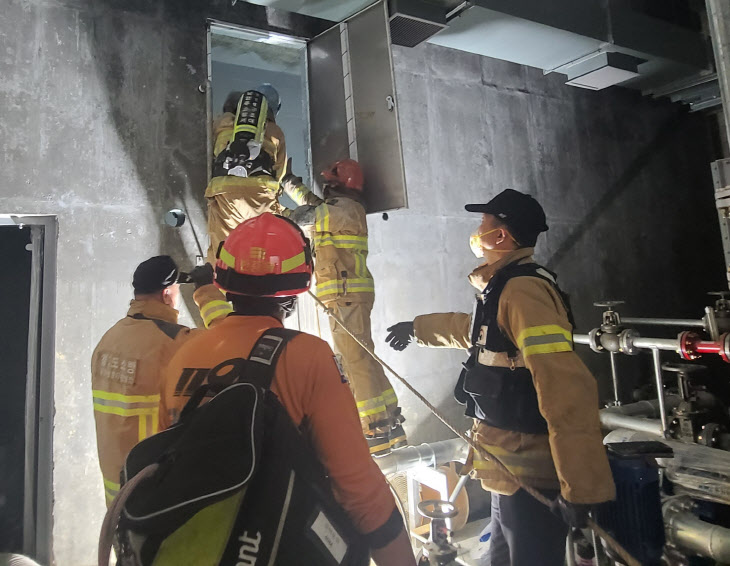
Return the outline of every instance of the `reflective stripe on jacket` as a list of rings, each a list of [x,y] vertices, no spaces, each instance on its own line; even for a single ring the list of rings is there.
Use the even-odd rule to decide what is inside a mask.
[[[177,324],[178,311],[160,302],[132,300],[127,316],[104,334],[93,353],[91,366],[94,415],[96,424],[98,455],[104,481],[107,505],[119,491],[119,475],[129,450],[142,439],[159,432],[159,410],[162,373],[167,363],[182,344],[198,331]],[[204,285],[193,294],[207,325],[223,319],[231,310],[230,304],[223,300],[223,294],[214,285]]]
[[[356,302],[361,297],[374,294],[374,282],[366,263],[368,251],[368,236],[366,216],[363,206],[353,199],[341,195],[326,200],[316,208],[316,216],[313,235],[316,259],[315,263],[316,289],[317,295],[324,301],[346,296]]]
[[[598,394],[595,380],[573,349],[568,337],[572,330],[561,298],[549,283],[536,277],[518,277],[507,282],[500,298],[497,321],[504,334],[517,345],[534,381],[541,413],[548,424],[549,435],[532,435],[490,427],[481,422],[475,422],[476,439],[491,451],[505,459],[505,463],[524,481],[538,487],[559,486],[566,500],[576,503],[597,503],[614,498],[614,487],[602,438],[598,416]],[[462,312],[419,316],[413,322],[418,343],[425,346],[471,348],[469,315]],[[524,248],[508,254],[495,264],[479,266],[470,276],[471,284],[481,292],[497,270],[515,261],[532,261],[532,248]],[[490,463],[474,459],[475,472],[487,489],[510,495],[518,489],[517,483],[496,470]]]

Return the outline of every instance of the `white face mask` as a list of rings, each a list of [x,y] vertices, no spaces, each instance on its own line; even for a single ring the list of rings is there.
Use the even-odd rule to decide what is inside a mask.
[[[475,233],[470,236],[469,244],[472,251],[477,258],[484,258],[484,250],[481,243],[481,238],[484,236],[497,231],[502,228],[496,228],[498,229],[493,229],[486,232],[479,233]]]

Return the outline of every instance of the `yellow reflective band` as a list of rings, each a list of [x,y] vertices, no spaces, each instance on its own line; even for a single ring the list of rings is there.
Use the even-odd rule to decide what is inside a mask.
[[[572,343],[572,333],[557,325],[552,324],[550,325],[546,325],[530,327],[525,329],[518,335],[517,342],[517,346],[521,351],[525,344],[525,340],[529,338],[535,338],[553,335],[558,335],[563,337]]]
[[[383,412],[383,413],[387,411],[385,405],[383,405],[378,407],[371,409],[363,411],[358,411],[359,416],[361,417],[365,417],[369,416]]]
[[[386,405],[390,405],[397,404],[397,397],[393,389],[389,389],[383,393],[383,399]]]
[[[258,126],[248,125],[236,125],[234,128],[234,135],[233,133],[234,137],[236,133],[243,132],[249,132],[253,134],[255,136],[258,130]]]
[[[145,415],[139,417],[138,422],[138,441],[144,440],[147,436],[147,416]]]
[[[110,489],[108,490],[118,492],[120,489],[120,484],[119,484],[105,478],[103,480],[105,488]]]
[[[375,396],[377,397],[370,398],[362,401],[358,401],[356,404],[357,407],[360,408],[370,405],[374,405],[376,403],[382,403],[383,401],[383,397],[381,396]]]
[[[143,396],[144,395],[126,395],[100,390],[92,390],[92,394],[96,398],[117,401],[128,403],[159,402],[161,398],[159,394]]]
[[[531,355],[552,353],[567,352],[573,351],[572,343],[562,342],[534,345],[526,347],[521,350],[523,355],[525,358]]]
[[[226,316],[232,312],[232,306],[226,301],[211,301],[202,308],[200,309],[200,313],[206,327],[209,327],[212,322],[219,317]]]
[[[230,268],[235,269],[235,260],[234,256],[227,251],[223,246],[220,250],[219,257],[224,264]]]
[[[368,252],[368,244],[367,237],[344,236],[332,235],[328,234],[326,235],[315,235],[314,240],[315,246],[320,247],[329,246],[333,246],[340,249],[353,249]]]
[[[159,407],[137,408],[132,408],[132,409],[115,406],[104,405],[96,403],[94,403],[94,410],[101,413],[110,414],[127,417],[131,416],[150,415],[155,414],[159,411]]]
[[[315,209],[315,232],[329,232],[329,209],[326,204],[322,204]]]
[[[347,279],[347,293],[374,293],[374,283],[372,279],[368,278],[362,279]],[[316,291],[318,296],[324,296],[334,294],[344,294],[343,281],[337,281],[333,280],[328,282],[316,285]]]
[[[305,262],[305,255],[304,250],[297,255],[291,258],[282,261],[281,267],[282,273],[286,273],[304,264]]]

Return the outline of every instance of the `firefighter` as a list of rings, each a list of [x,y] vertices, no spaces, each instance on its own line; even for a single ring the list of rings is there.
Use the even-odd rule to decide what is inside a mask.
[[[484,489],[492,492],[491,565],[522,565],[563,566],[567,526],[584,527],[589,506],[614,498],[614,486],[600,432],[596,381],[573,350],[571,317],[567,299],[556,284],[556,275],[535,263],[532,257],[538,235],[548,229],[543,209],[533,197],[508,188],[486,204],[468,204],[465,210],[483,215],[481,225],[470,241],[473,252],[484,261],[468,278],[479,293],[473,317],[463,313],[428,314],[390,327],[387,340],[394,349],[401,351],[414,339],[421,346],[469,349],[471,355],[456,385],[456,400],[466,405],[466,415],[474,418],[473,438],[497,457],[524,483],[540,490],[555,501],[552,511],[535,500],[491,463],[474,454],[472,475],[480,479]]]
[[[128,453],[135,444],[158,431],[158,417],[160,393],[164,367],[181,344],[199,331],[177,324],[178,316],[177,306],[180,294],[178,281],[179,269],[170,256],[157,256],[144,261],[136,268],[133,278],[134,297],[126,316],[105,333],[93,353],[91,364],[93,401],[99,460],[105,488],[107,506],[119,490],[120,472]],[[197,267],[189,274],[196,286],[194,297],[206,326],[216,323],[232,310],[222,293],[213,284],[213,266]]]
[[[299,178],[290,173],[290,163],[282,184],[284,191],[300,206],[290,213],[290,218],[301,225],[314,225],[314,236],[316,287],[317,296],[370,348],[374,348],[371,333],[371,313],[374,301],[374,281],[366,263],[368,248],[368,234],[366,214],[363,204],[363,173],[358,163],[350,158],[336,162],[322,173],[324,180],[324,199],[320,199],[305,186]],[[381,456],[407,444],[396,395],[381,366],[334,321],[330,319],[334,350],[340,359],[355,396],[363,430],[373,456]]]
[[[402,520],[384,477],[370,456],[361,432],[352,395],[327,343],[309,334],[299,333],[288,341],[276,365],[271,387],[295,424],[306,436],[331,480],[335,496],[357,528],[369,542],[373,558],[378,565],[415,565],[414,559]],[[233,313],[214,328],[186,343],[173,358],[167,369],[160,416],[163,427],[174,423],[193,391],[207,382],[207,376],[192,388],[178,385],[189,373],[186,368],[213,368],[232,358],[248,358],[251,348],[266,330],[283,326],[283,321],[294,310],[297,295],[307,291],[311,282],[312,263],[308,240],[294,223],[280,216],[265,213],[243,223],[233,231],[220,250],[216,267],[216,285],[223,289],[233,306]]]
[[[223,106],[223,114],[213,122],[214,160],[213,173],[205,193],[208,203],[208,228],[210,243],[207,260],[210,264],[215,264],[215,255],[219,245],[235,227],[245,220],[267,211],[274,212],[279,211],[278,198],[281,179],[285,173],[287,159],[284,133],[276,123],[276,115],[281,106],[279,94],[273,86],[267,83],[247,92],[230,92]],[[261,93],[266,106],[256,106],[262,113],[251,133],[245,124],[243,128],[261,143],[252,154],[250,144],[232,144],[237,131],[237,117],[242,106],[241,102],[252,93]],[[247,161],[254,166],[244,173],[241,168],[235,169],[225,168],[225,157],[236,158],[238,146],[245,147]]]

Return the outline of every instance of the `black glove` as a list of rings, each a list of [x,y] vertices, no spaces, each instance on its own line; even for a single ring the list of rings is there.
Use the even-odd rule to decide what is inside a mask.
[[[386,329],[389,333],[385,340],[391,347],[397,351],[403,351],[413,339],[415,336],[414,323],[411,321],[397,323]]]
[[[569,503],[560,494],[553,502],[550,508],[553,514],[555,514],[571,527],[581,529],[587,527],[588,518],[592,505]]]
[[[214,280],[214,271],[212,266],[208,262],[202,266],[198,266],[191,270],[188,275],[195,285],[195,290],[205,285],[212,284]]]

